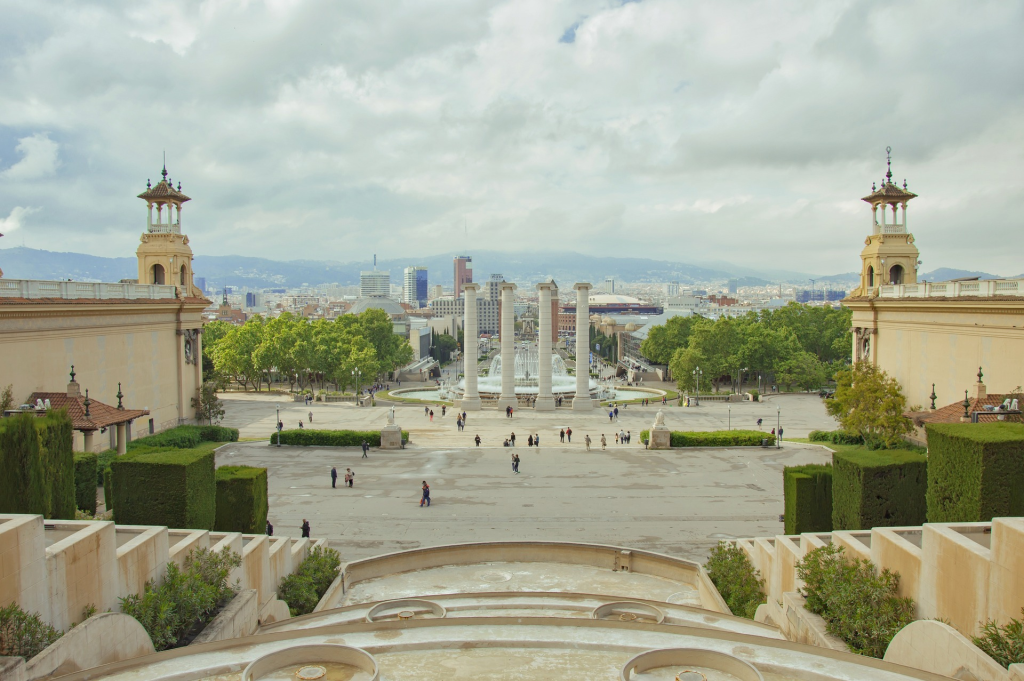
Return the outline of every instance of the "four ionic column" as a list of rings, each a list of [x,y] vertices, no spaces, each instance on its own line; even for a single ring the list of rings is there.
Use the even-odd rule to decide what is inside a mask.
[[[551,411],[555,409],[555,404],[552,392],[552,319],[551,303],[554,284],[550,282],[546,282],[537,285],[539,293],[539,311],[538,366],[538,393],[534,408],[539,411]]]
[[[589,411],[593,409],[593,402],[590,396],[589,381],[589,290],[593,287],[588,283],[575,283],[574,288],[577,292],[576,321],[576,391],[572,406],[573,410],[580,411]]]
[[[465,311],[464,340],[464,352],[465,374],[464,382],[465,388],[461,406],[464,411],[477,411],[481,409],[481,402],[478,391],[478,359],[479,331],[477,297],[480,285],[476,283],[463,284]]]
[[[514,374],[515,366],[514,305],[514,292],[517,286],[513,283],[503,282],[500,286],[501,306],[500,340],[501,346],[501,392],[498,402],[498,408],[503,410],[510,406],[514,408],[519,408],[515,392],[515,378]]]

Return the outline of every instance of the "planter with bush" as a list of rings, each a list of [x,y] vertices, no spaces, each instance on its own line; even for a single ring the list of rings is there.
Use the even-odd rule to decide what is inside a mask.
[[[810,464],[784,468],[784,526],[786,535],[794,535],[806,532],[830,532],[833,528],[832,521],[833,467],[829,464],[824,465]]]
[[[860,445],[864,444],[864,438],[857,434],[842,430],[825,431],[815,430],[809,433],[808,438],[811,442],[818,442],[847,445]]]
[[[213,530],[215,521],[216,490],[214,452],[209,450],[174,449],[160,452],[131,452],[113,461],[111,465],[112,498],[116,521],[120,524],[165,526],[172,528]]]
[[[1024,664],[1024,608],[1021,609],[1021,620],[1011,618],[1007,624],[1001,626],[994,621],[988,621],[982,627],[981,636],[973,637],[972,642],[980,648],[1003,667],[1007,668],[1012,664]]]
[[[758,606],[766,601],[764,582],[759,572],[749,560],[743,551],[734,545],[725,542],[721,542],[710,551],[709,559],[704,566],[716,588],[725,601],[734,615],[753,619]]]
[[[74,472],[76,505],[78,509],[95,515],[97,503],[97,455],[90,453],[75,453],[74,458]]]
[[[241,565],[241,558],[226,547],[220,553],[199,549],[189,553],[181,569],[173,560],[167,564],[167,575],[159,586],[148,582],[142,594],[134,594],[121,599],[121,611],[139,621],[149,634],[155,648],[159,651],[186,645],[214,618],[218,609],[223,607],[238,592],[238,585],[230,586],[228,580],[231,570]]]
[[[280,435],[280,444],[311,447],[324,446],[357,447],[365,440],[370,446],[379,447],[381,442],[380,431],[295,429],[282,431]],[[276,431],[270,438],[270,444],[277,444],[279,435]],[[408,440],[409,432],[402,430],[402,440]]]
[[[866,560],[847,560],[841,547],[831,544],[810,551],[797,566],[797,576],[806,583],[801,592],[806,599],[805,606],[808,611],[819,615],[825,620],[827,633],[841,639],[856,653],[882,659],[890,642],[897,632],[913,620],[914,604],[912,599],[898,597],[899,574],[886,569],[879,574],[872,563]]]
[[[29,661],[62,636],[62,632],[43,622],[38,614],[25,612],[15,602],[0,608],[0,657],[22,657]]]
[[[278,589],[278,597],[287,603],[292,616],[304,615],[312,612],[340,572],[340,557],[336,550],[319,546],[314,548],[300,565],[297,571],[282,580]]]
[[[239,435],[238,429],[214,425],[182,425],[159,433],[134,440],[127,444],[128,451],[140,448],[155,448],[188,449],[195,448],[202,442],[237,442]]]
[[[903,450],[872,450],[863,449],[833,454],[832,507],[832,527],[836,530],[857,530],[885,527],[922,525],[926,520],[927,458],[921,453]]]
[[[216,511],[215,530],[222,532],[239,532],[247,534],[263,533],[266,529],[268,509],[268,492],[267,469],[244,466],[223,466],[216,469]]]
[[[995,517],[1024,515],[1024,424],[995,422],[994,423],[930,424],[926,426],[929,448],[929,463],[927,497],[927,516],[929,522],[969,522],[988,521]]]

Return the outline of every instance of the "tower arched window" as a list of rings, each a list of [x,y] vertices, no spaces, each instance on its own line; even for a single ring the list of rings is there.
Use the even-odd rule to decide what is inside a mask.
[[[180,285],[185,286],[187,278],[187,273],[186,266],[182,265],[180,269]]]
[[[867,272],[867,279],[869,288],[874,287],[874,271],[873,266],[869,266]]]
[[[904,270],[902,266],[897,264],[890,269],[889,276],[890,284],[898,285],[903,283],[904,275]]]
[[[165,272],[164,267],[160,264],[154,264],[151,269],[151,283],[159,285],[165,284]]]

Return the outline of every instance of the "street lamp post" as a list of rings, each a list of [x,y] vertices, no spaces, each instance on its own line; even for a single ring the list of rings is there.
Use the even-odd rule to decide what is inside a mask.
[[[776,443],[777,449],[781,447],[780,441],[781,439],[781,406],[777,404],[777,420],[776,439]]]
[[[696,378],[696,406],[699,406],[699,384],[700,378],[702,374],[702,370],[698,366],[692,371],[692,375]]]
[[[282,424],[280,418],[280,406],[278,403],[276,406],[277,415],[277,419],[275,425],[277,432],[277,446],[280,447],[281,445],[280,437],[282,428]]]
[[[731,430],[731,405],[729,405],[728,408],[728,430],[732,431]]]
[[[351,370],[351,375],[355,378],[356,384],[356,394],[357,406],[361,405],[360,404],[359,397],[359,392],[361,380],[361,371],[358,367]]]

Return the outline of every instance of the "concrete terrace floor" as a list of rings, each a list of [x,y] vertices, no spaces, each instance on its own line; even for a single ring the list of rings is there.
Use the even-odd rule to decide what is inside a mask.
[[[404,549],[460,542],[504,540],[582,541],[645,549],[702,561],[719,539],[782,533],[782,466],[830,461],[830,453],[822,447],[784,442],[781,449],[742,448],[647,451],[639,441],[639,432],[652,424],[658,407],[628,407],[614,425],[600,411],[584,416],[566,409],[548,413],[519,410],[511,420],[495,410],[470,413],[466,432],[457,432],[454,415],[442,417],[437,406],[433,423],[423,415],[423,406],[396,405],[396,422],[411,433],[411,442],[404,451],[371,450],[367,460],[358,448],[269,447],[278,403],[286,428],[294,428],[313,411],[313,428],[379,429],[386,423],[387,407],[362,408],[346,403],[306,405],[281,400],[275,395],[231,394],[223,396],[227,412],[224,425],[240,428],[242,437],[260,437],[262,441],[226,445],[217,451],[217,465],[251,465],[269,468],[270,520],[279,535],[297,535],[302,518],[309,519],[315,537],[327,537],[346,562]],[[732,428],[754,428],[757,417],[763,418],[766,433],[774,426],[779,405],[786,436],[805,437],[810,430],[836,428],[817,395],[781,395],[762,403],[733,403]],[[673,430],[726,430],[730,411],[725,403],[706,403],[698,408],[666,407],[666,424]],[[521,461],[519,476],[511,472],[511,451],[500,444],[514,429]],[[432,507],[419,508],[420,484],[425,478],[432,488]],[[613,433],[621,429],[633,431],[631,445],[615,445]],[[558,443],[558,430],[567,425],[574,429],[572,445]],[[349,466],[356,472],[355,488],[344,490],[341,479]],[[541,448],[526,447],[529,433],[540,433]],[[338,489],[330,489],[330,466],[339,468]],[[582,436],[590,433],[594,451],[585,452]],[[603,453],[598,443],[602,432],[610,443]],[[476,448],[471,439],[479,432],[484,446]]]

